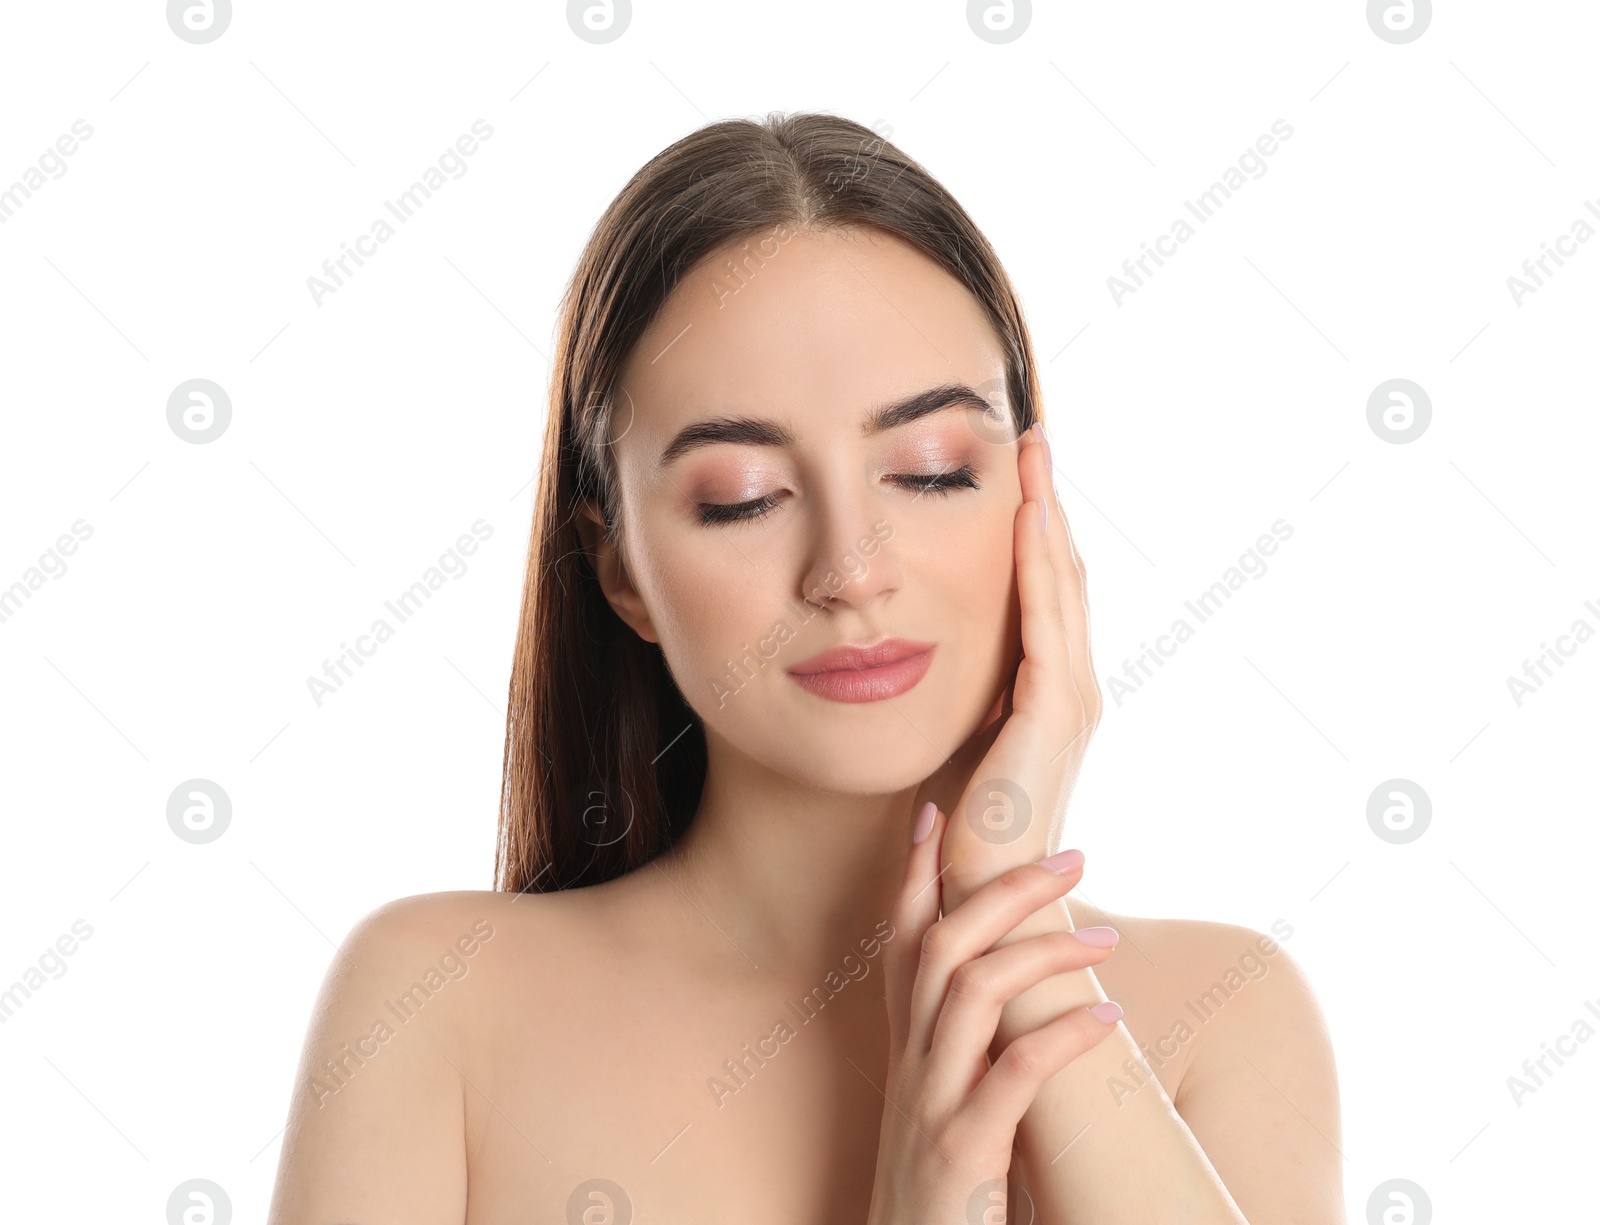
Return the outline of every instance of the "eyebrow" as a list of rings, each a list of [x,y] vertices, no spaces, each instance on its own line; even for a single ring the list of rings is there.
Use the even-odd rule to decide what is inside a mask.
[[[656,466],[661,469],[694,449],[719,443],[764,446],[793,447],[796,441],[793,433],[780,423],[760,418],[721,416],[691,424],[678,432],[661,453]],[[946,384],[917,392],[903,399],[872,409],[862,421],[862,436],[870,437],[910,423],[932,414],[953,409],[976,410],[988,417],[999,417],[999,410],[966,384]]]

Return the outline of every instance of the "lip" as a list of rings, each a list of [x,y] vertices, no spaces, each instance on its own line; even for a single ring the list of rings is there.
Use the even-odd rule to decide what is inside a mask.
[[[918,684],[931,664],[934,643],[892,638],[865,645],[847,645],[829,650],[789,668],[786,672],[801,686],[816,695],[832,701],[851,703],[879,701],[904,693]]]

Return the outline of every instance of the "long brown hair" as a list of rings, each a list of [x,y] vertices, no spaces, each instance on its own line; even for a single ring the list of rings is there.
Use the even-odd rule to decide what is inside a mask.
[[[636,342],[682,277],[713,250],[778,229],[888,231],[919,249],[968,288],[989,317],[1006,356],[1005,398],[1019,434],[1035,421],[1040,392],[1029,335],[1014,290],[991,246],[962,207],[927,171],[872,129],[832,114],[770,114],[763,123],[741,118],[712,123],[679,140],[643,165],[614,199],[589,237],[561,305],[541,467],[510,683],[496,862],[496,889],[543,892],[604,882],[645,864],[681,836],[696,809],[707,766],[703,725],[674,682],[658,646],[642,639],[611,609],[587,560],[575,522],[579,500],[594,499],[613,540],[618,530],[617,485],[609,444],[617,376]],[[762,257],[747,244],[740,265],[728,260],[717,273],[737,283]]]

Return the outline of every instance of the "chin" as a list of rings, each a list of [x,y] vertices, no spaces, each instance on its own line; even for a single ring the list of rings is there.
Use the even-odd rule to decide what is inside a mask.
[[[764,737],[774,751],[766,759],[776,771],[823,791],[856,796],[889,794],[913,788],[944,765],[950,754],[979,728],[984,709],[963,710],[931,693],[919,701],[909,701],[910,693],[888,702],[853,704],[826,703],[827,710],[795,713],[792,705],[786,707],[786,717]]]
[[[772,768],[795,781],[818,791],[844,796],[861,797],[891,795],[917,787],[942,764],[944,759],[919,738],[920,751],[916,757],[896,756],[869,747],[864,751],[859,739],[836,751],[795,758],[791,746],[784,760],[772,763]]]

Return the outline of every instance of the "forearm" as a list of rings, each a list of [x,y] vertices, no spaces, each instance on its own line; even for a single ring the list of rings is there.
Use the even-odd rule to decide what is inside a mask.
[[[1040,1225],[1187,1223],[1194,1225],[1248,1225],[1217,1173],[1137,1047],[1123,1023],[1114,1032],[1046,1082],[1018,1127],[1017,1143],[1023,1184],[1032,1198]],[[1108,998],[1092,968],[1053,976],[1005,1005],[992,1052],[996,1055],[1014,1039],[1070,1011]],[[1030,916],[1004,943],[1053,930],[1073,930],[1066,906],[1061,903]]]

